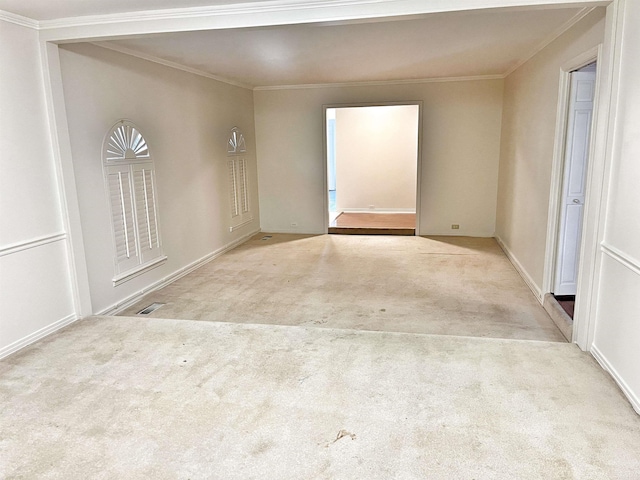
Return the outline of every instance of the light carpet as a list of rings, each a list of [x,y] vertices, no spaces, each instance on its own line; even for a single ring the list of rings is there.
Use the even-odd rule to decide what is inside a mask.
[[[298,325],[394,332],[439,334],[565,342],[563,335],[520,277],[493,238],[451,237],[412,237],[323,235],[313,236],[274,234],[267,240],[260,240],[268,234],[259,234],[249,241],[160,290],[151,293],[121,314],[129,317],[153,302],[167,303],[150,316],[160,318]]]
[[[638,479],[640,470],[640,420],[609,377],[588,354],[567,343],[487,339],[314,328],[113,317],[97,317],[81,321],[0,362],[0,478],[103,479],[565,479]]]

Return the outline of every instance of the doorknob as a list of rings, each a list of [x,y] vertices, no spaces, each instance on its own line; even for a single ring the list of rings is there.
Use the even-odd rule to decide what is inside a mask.
[[[580,200],[578,199],[573,199],[573,203],[576,204],[580,204]]]

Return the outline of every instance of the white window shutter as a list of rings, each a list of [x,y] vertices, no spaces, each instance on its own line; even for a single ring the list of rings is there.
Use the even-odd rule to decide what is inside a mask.
[[[248,176],[248,163],[245,157],[246,149],[246,143],[244,137],[237,127],[233,127],[227,145],[229,180],[230,208],[231,217],[230,220],[230,232],[234,230],[248,224],[252,221],[253,216],[250,210]]]
[[[152,163],[132,164],[134,183],[134,196],[136,204],[136,217],[141,259],[143,264],[162,255],[158,225],[157,211],[155,193],[155,182],[153,166]]]
[[[237,174],[236,160],[232,158],[228,161],[229,175],[230,203],[231,211],[231,217],[233,218],[238,217],[240,213],[238,197]]]
[[[243,215],[249,213],[248,192],[247,171],[246,166],[246,162],[245,157],[238,159],[238,176],[240,203],[240,208]]]
[[[110,166],[107,170],[107,179],[116,252],[115,261],[117,274],[139,265],[139,253],[136,239],[135,222],[132,194],[132,184],[130,170],[128,165]]]

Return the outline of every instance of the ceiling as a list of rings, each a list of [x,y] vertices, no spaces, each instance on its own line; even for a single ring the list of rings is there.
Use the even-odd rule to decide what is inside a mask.
[[[173,63],[219,78],[250,87],[363,82],[380,82],[457,77],[502,76],[520,64],[553,38],[585,9],[576,7],[555,8],[477,10],[392,18],[388,17],[365,21],[327,24],[305,24],[183,32],[138,36],[96,43],[147,58]],[[176,7],[176,0],[0,0],[0,9],[41,21],[57,18],[99,14],[109,14]],[[180,0],[179,7],[190,7],[235,4],[238,0]]]

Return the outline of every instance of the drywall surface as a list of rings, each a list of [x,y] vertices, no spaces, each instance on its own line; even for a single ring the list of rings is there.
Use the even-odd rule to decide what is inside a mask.
[[[497,212],[496,233],[540,290],[543,276],[552,167],[560,71],[563,64],[602,42],[604,33],[604,9],[597,9],[549,45],[505,79]]]
[[[325,170],[323,152],[323,105],[422,101],[422,152],[420,234],[453,234],[480,236],[494,236],[503,80],[450,81],[412,84],[260,90],[254,92],[260,190],[261,226],[264,231],[310,233],[324,233],[327,227],[324,223]],[[460,230],[450,230],[453,223],[460,224]]]
[[[0,20],[0,94],[0,181],[0,313],[0,356],[11,351],[33,334],[74,315],[64,233],[54,160],[52,156],[37,31]]]
[[[336,211],[392,211],[415,212],[417,168],[419,106],[415,105],[343,108],[336,109]]]
[[[99,312],[110,307],[256,229],[259,225],[252,91],[232,86],[87,44],[78,44],[61,47],[60,54],[74,168],[77,185],[93,310]],[[168,258],[165,264],[115,287],[111,284],[114,273],[113,258],[114,254],[109,209],[103,176],[101,152],[104,137],[118,119],[130,119],[142,130],[150,147],[155,164],[160,225],[164,253]],[[249,173],[250,203],[255,216],[251,223],[231,232],[229,173],[227,165],[227,139],[233,126],[238,126],[246,138]]]
[[[620,57],[620,79],[612,163],[612,171],[602,252],[602,268],[599,281],[598,305],[593,349],[597,351],[600,358],[621,385],[634,404],[636,411],[640,412],[640,290],[640,188],[640,138],[638,134],[640,126],[640,65],[637,60],[640,49],[640,3],[626,0],[625,5]]]

